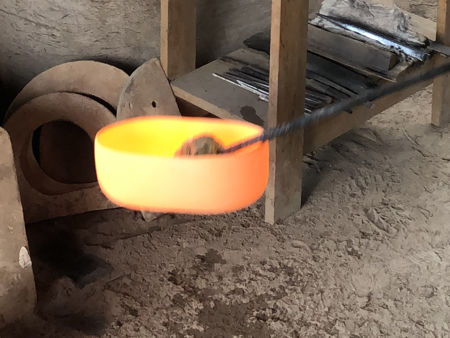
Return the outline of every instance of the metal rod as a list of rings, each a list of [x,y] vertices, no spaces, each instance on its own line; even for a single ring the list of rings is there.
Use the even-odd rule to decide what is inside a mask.
[[[395,39],[378,32],[374,32],[360,26],[358,26],[349,22],[345,22],[345,20],[336,18],[329,16],[324,15],[319,13],[318,16],[327,21],[328,21],[337,26],[352,32],[360,35],[364,37],[377,42],[382,45],[391,49],[397,50],[415,59],[420,61],[424,61],[426,54],[426,48],[416,48],[405,43],[399,41],[395,41]]]
[[[416,84],[430,80],[450,72],[450,62],[432,69],[424,73],[420,72],[411,76],[400,82],[386,84],[367,91],[363,93],[328,106],[315,110],[312,114],[295,119],[287,123],[265,131],[263,134],[240,143],[223,150],[222,153],[231,153],[259,142],[264,142],[289,133],[321,120],[328,117],[336,115],[342,112],[364,104],[412,86]]]

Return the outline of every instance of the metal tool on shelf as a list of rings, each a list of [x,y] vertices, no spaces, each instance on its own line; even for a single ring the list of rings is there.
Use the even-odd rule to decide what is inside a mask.
[[[310,70],[306,70],[307,84],[305,99],[305,113],[309,114],[314,110],[330,104],[338,100],[345,99],[358,94],[340,84]],[[233,68],[222,74],[213,73],[214,77],[221,79],[231,84],[239,87],[257,95],[262,101],[269,102],[269,73],[246,64],[240,68]]]
[[[434,51],[445,56],[450,56],[450,47],[441,44],[434,41],[429,40],[425,43],[421,45],[416,43],[416,45],[402,41],[394,37],[386,35],[380,32],[377,32],[369,28],[359,24],[357,24],[343,18],[339,18],[318,13],[317,15],[324,20],[347,31],[355,33],[367,39],[375,42],[391,50],[402,53],[407,56],[417,61],[425,61]]]
[[[305,115],[271,129],[266,130],[260,135],[224,149],[221,153],[232,153],[259,142],[265,142],[290,133],[329,117],[339,114],[342,112],[386,96],[395,93],[419,83],[431,80],[450,72],[450,62],[425,72],[419,72],[411,75],[400,82],[392,83],[388,83],[378,87],[370,89],[365,92],[352,97],[318,109],[312,112],[312,114]]]

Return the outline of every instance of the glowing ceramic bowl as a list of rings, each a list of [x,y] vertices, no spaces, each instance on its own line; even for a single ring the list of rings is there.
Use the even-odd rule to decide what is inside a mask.
[[[249,206],[263,195],[268,179],[269,147],[267,142],[259,143],[230,154],[206,155],[187,157],[175,157],[174,155],[184,142],[194,137],[206,134],[212,135],[226,147],[263,133],[262,127],[241,121],[206,118],[193,118],[166,116],[145,116],[122,121],[109,125],[98,132],[95,141],[95,158],[98,181],[101,188],[106,197],[119,206],[129,209],[158,212],[196,214],[217,214],[235,211]]]

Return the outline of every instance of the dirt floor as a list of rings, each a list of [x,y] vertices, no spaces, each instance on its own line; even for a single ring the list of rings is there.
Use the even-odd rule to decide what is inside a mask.
[[[227,337],[449,337],[450,332],[450,130],[430,127],[431,87],[368,122],[362,127],[347,134],[305,159],[305,204],[300,213],[272,227],[263,222],[263,207],[261,203],[232,215],[217,217],[164,216],[153,222],[145,222],[140,214],[122,210],[113,210],[31,225],[29,235],[40,302],[36,313],[0,333],[1,337]],[[434,18],[435,0],[417,2],[410,7],[414,12]]]

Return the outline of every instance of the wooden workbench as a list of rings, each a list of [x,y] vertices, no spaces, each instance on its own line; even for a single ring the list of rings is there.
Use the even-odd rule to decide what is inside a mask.
[[[196,25],[195,0],[162,0],[161,51],[161,61],[168,77],[172,82],[173,93],[181,100],[221,118],[243,119],[269,128],[301,116],[304,110],[308,15],[308,0],[272,0],[271,52],[270,58],[254,50],[242,49],[228,55],[233,59],[260,65],[270,70],[270,88],[269,103],[262,101],[254,94],[213,77],[212,73],[222,73],[235,66],[232,62],[220,59],[195,70]],[[299,132],[271,141],[270,154],[270,178],[266,193],[265,216],[267,222],[273,223],[290,215],[299,210],[301,206],[301,199],[303,155],[327,143],[425,87],[429,83],[423,83],[377,100],[370,105],[355,109],[353,114],[343,113],[321,121],[308,127],[304,132]],[[432,123],[438,127],[450,122],[450,75],[435,80],[433,94]],[[450,46],[450,0],[439,0],[438,18],[436,40]],[[408,71],[426,71],[441,61],[441,57],[436,57]]]

